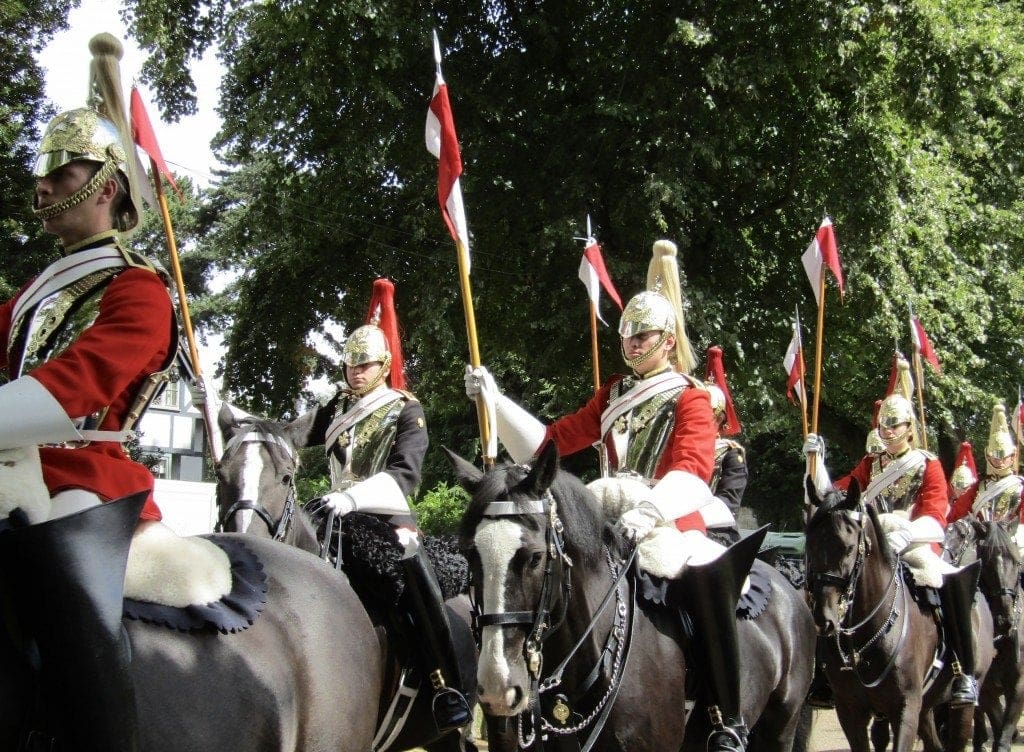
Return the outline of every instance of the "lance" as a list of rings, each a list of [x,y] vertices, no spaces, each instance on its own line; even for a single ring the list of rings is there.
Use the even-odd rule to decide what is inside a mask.
[[[202,410],[206,435],[210,448],[213,464],[218,465],[223,455],[223,444],[211,402],[211,396],[207,391],[203,376],[189,310],[179,256],[168,206],[159,171],[155,160],[150,156],[151,174],[162,219],[183,323],[188,344],[190,357],[195,375],[197,388],[202,392]]]
[[[469,273],[469,261],[468,250],[457,232],[452,231],[456,246],[458,270],[469,349],[470,363],[473,369],[481,367],[474,310]],[[491,428],[487,413],[487,408],[482,394],[476,397],[476,405],[484,468],[492,466],[495,458],[491,453]],[[436,66],[436,79],[438,86],[444,82],[441,73],[441,51],[436,29],[432,33],[434,57]],[[452,123],[452,140],[457,144]],[[441,155],[439,151],[436,155],[441,160]],[[454,180],[457,184],[457,174]]]
[[[799,385],[799,398],[801,407],[802,429],[804,438],[806,438],[809,430],[808,425],[808,417],[806,397],[806,392],[805,367],[803,355],[802,336],[802,329],[799,314],[798,304],[795,308],[795,326],[798,345],[797,357],[798,361]]]
[[[913,363],[916,379],[916,392],[918,403],[918,407],[919,419],[921,427],[921,438],[922,448],[928,450],[928,439],[926,427],[923,391],[923,375],[922,364],[920,354],[920,346],[918,340],[917,333],[913,331],[911,332],[914,345],[914,350]],[[914,317],[912,305],[908,301],[908,309],[910,318],[911,326],[914,327]]]
[[[592,361],[592,372],[595,395],[601,386],[598,338],[597,315],[597,309],[593,299],[588,295]],[[610,471],[607,448],[602,439],[600,438],[592,444],[598,454],[600,477],[606,477],[610,476]],[[590,243],[596,242],[593,236],[590,214],[587,214],[587,236],[583,238],[577,237],[573,239],[583,241],[588,248]]]
[[[1022,409],[1024,409],[1024,395],[1022,391],[1021,385],[1018,385],[1018,402],[1016,407],[1015,424],[1015,432],[1016,436],[1017,450],[1014,461],[1014,470],[1015,474],[1019,473],[1020,467],[1020,457],[1022,433]]]

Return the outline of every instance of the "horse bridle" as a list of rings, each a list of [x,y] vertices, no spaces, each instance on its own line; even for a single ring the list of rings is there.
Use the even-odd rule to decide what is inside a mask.
[[[573,564],[564,548],[563,525],[557,513],[557,504],[548,490],[543,499],[492,502],[485,507],[483,517],[492,519],[530,514],[546,516],[545,543],[548,555],[538,603],[534,610],[499,613],[480,613],[476,600],[472,600],[473,632],[479,646],[482,628],[489,626],[530,626],[522,651],[531,679],[533,734],[524,734],[522,713],[518,718],[518,740],[521,749],[530,748],[536,741],[538,751],[544,747],[537,730],[562,735],[575,734],[593,724],[589,737],[580,748],[582,752],[588,752],[595,742],[609,714],[621,684],[621,678],[636,613],[635,604],[628,608],[620,587],[637,554],[636,547],[622,568],[617,567],[606,546],[605,551],[613,583],[583,633],[552,673],[545,679],[541,680],[543,643],[565,620],[571,594],[571,579],[569,575]],[[613,660],[609,685],[601,698],[589,714],[576,724],[568,725],[569,708],[560,698],[554,712],[559,725],[552,725],[542,714],[541,695],[558,687],[569,661],[580,650],[614,595],[617,605],[615,620],[605,648],[606,652],[614,641]],[[551,584],[554,560],[563,562],[560,612],[557,620],[552,621],[552,602],[556,590]],[[601,660],[585,682],[589,685],[596,681]],[[625,625],[627,617],[630,621],[628,631]]]
[[[571,578],[567,575],[573,565],[571,558],[565,553],[562,522],[557,514],[557,505],[549,491],[543,499],[518,501],[497,501],[489,503],[484,510],[484,517],[493,519],[521,515],[543,515],[548,519],[545,531],[545,545],[548,553],[538,603],[533,611],[518,611],[498,613],[481,613],[474,597],[472,604],[473,630],[479,644],[482,628],[490,626],[529,626],[524,644],[524,657],[532,676],[539,677],[542,666],[542,645],[547,636],[560,626],[565,617],[571,592]],[[556,591],[552,584],[554,564],[558,560],[567,568],[561,579],[561,606],[557,621],[552,622],[552,606]]]
[[[233,436],[224,448],[223,459],[246,443],[264,443],[275,444],[283,448],[292,464],[289,471],[290,480],[283,510],[280,518],[275,521],[268,511],[258,500],[240,499],[233,504],[219,517],[215,528],[215,532],[223,532],[228,522],[237,514],[243,511],[252,511],[264,522],[273,540],[281,541],[286,536],[296,509],[296,488],[294,476],[296,465],[294,452],[287,442],[275,435],[250,428]]]
[[[867,553],[866,527],[863,520],[867,511],[862,503],[857,510],[849,512],[860,524],[855,562],[848,577],[843,577],[829,573],[811,573],[810,580],[812,585],[810,593],[812,604],[815,592],[829,585],[844,589],[837,608],[840,622],[836,631],[836,644],[843,663],[843,670],[855,670],[863,654],[885,636],[891,629],[900,613],[897,605],[902,590],[905,612],[907,607],[907,594],[900,577],[901,562],[898,557],[893,569],[892,576],[874,607],[862,620],[852,625],[842,626],[848,615],[852,614],[852,605],[857,587],[865,565]],[[895,586],[891,608],[884,622],[865,643],[847,653],[842,646],[841,638],[851,639],[854,634],[872,620],[889,597],[889,592]],[[877,686],[889,673],[893,667],[900,648],[906,638],[909,624],[909,616],[905,614],[899,642],[890,659],[878,677],[870,682],[860,681],[864,686],[870,688]]]

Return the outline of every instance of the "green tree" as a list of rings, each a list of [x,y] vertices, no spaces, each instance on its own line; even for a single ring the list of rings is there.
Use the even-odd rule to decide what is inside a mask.
[[[31,212],[34,181],[31,170],[41,129],[54,112],[43,96],[42,72],[33,55],[41,50],[57,31],[65,29],[68,12],[79,3],[75,0],[0,0],[0,299],[7,299],[25,282],[56,257],[54,241],[42,232],[40,223]]]
[[[546,419],[576,408],[591,390],[585,299],[575,274],[581,248],[571,240],[590,213],[614,278],[627,296],[640,287],[653,239],[667,236],[679,243],[691,334],[698,349],[720,343],[749,442],[772,466],[752,466],[751,503],[784,520],[801,498],[798,416],[785,400],[781,359],[790,335],[788,317],[797,303],[813,321],[813,299],[798,259],[826,210],[835,222],[848,285],[844,303],[829,289],[820,427],[833,444],[832,462],[861,453],[874,400],[882,396],[894,345],[908,348],[907,304],[911,302],[938,347],[945,369],[926,378],[930,437],[947,459],[964,436],[979,441],[993,397],[1011,395],[1024,354],[1021,201],[1022,17],[1018,5],[978,0],[845,3],[830,1],[669,3],[455,2],[431,6],[302,0],[285,4],[141,0],[129,12],[133,33],[153,55],[145,69],[165,110],[186,111],[192,91],[185,64],[216,41],[228,66],[222,92],[219,148],[233,170],[210,197],[216,213],[204,242],[221,266],[243,272],[220,302],[228,328],[225,382],[250,408],[274,414],[290,408],[306,379],[332,367],[310,347],[307,337],[328,319],[360,324],[373,276],[395,279],[414,388],[425,404],[433,438],[465,454],[473,452],[477,423],[460,385],[467,351],[453,253],[435,202],[435,167],[421,140],[432,78],[429,30],[439,28],[465,169],[462,180],[473,238],[473,287],[482,355],[504,389]],[[618,368],[617,340],[607,331],[600,347],[604,369]],[[424,488],[449,476],[438,452],[430,453]],[[581,474],[593,473],[594,457],[579,457],[568,465]],[[793,457],[787,482],[765,482]]]

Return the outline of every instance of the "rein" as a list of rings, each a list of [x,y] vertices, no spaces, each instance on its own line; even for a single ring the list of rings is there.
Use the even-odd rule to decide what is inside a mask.
[[[530,626],[523,652],[531,678],[532,709],[517,716],[517,735],[520,748],[525,749],[537,742],[537,750],[543,750],[543,741],[551,734],[563,736],[579,733],[591,726],[588,737],[580,748],[581,752],[589,752],[606,722],[618,693],[635,622],[636,606],[625,590],[630,591],[625,575],[632,568],[637,552],[635,548],[621,567],[615,563],[608,548],[603,549],[613,582],[582,633],[555,670],[542,679],[543,644],[565,621],[572,589],[570,574],[573,563],[564,550],[563,525],[557,514],[557,505],[549,490],[543,499],[516,502],[496,501],[485,506],[484,517],[495,518],[527,514],[544,515],[548,522],[545,531],[548,556],[539,598],[535,610],[484,614],[479,612],[474,598],[472,605],[474,630],[479,644],[482,628],[489,626]],[[544,716],[541,696],[562,686],[564,673],[570,661],[578,654],[613,598],[617,601],[614,622],[595,666],[575,695],[582,696],[600,677],[605,654],[612,655],[609,685],[590,713],[572,725],[567,724],[572,712],[564,694],[555,695],[554,724]],[[560,585],[561,607],[557,620],[552,621],[552,601],[557,588],[552,584],[554,560],[560,560],[565,567]],[[528,715],[530,728],[526,728]]]
[[[907,637],[909,624],[909,596],[899,574],[902,566],[899,557],[892,569],[892,574],[877,602],[864,618],[854,624],[842,626],[852,614],[856,592],[867,560],[867,547],[864,505],[851,515],[860,523],[855,561],[849,577],[845,578],[828,573],[813,573],[810,578],[813,593],[828,585],[845,588],[838,605],[840,623],[835,636],[838,651],[843,663],[841,670],[856,672],[864,688],[875,688],[886,678],[893,668]],[[861,678],[858,669],[864,653],[873,647],[888,634],[901,614],[898,605],[901,601],[903,606],[903,619],[899,639],[882,671],[874,680],[868,682]],[[852,639],[858,630],[870,625],[889,598],[889,592],[893,590],[891,606],[888,613],[874,634],[858,647],[852,646]],[[844,650],[843,643],[844,638],[850,649]]]
[[[240,511],[252,511],[264,522],[273,540],[282,541],[288,533],[296,508],[296,497],[295,472],[296,465],[294,452],[284,439],[269,433],[251,428],[247,431],[240,432],[233,436],[225,447],[222,460],[246,443],[274,444],[283,448],[291,461],[288,490],[281,516],[275,521],[267,509],[257,500],[241,499],[233,504],[219,517],[214,532],[224,532],[227,525]]]

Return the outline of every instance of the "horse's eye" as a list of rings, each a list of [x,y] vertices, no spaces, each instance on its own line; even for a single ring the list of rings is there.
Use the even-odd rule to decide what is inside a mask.
[[[284,475],[282,478],[282,484],[285,485],[290,485],[290,484],[292,480],[292,476],[290,475]]]
[[[531,556],[528,565],[530,569],[537,569],[541,564],[543,560],[543,551],[535,551]]]

